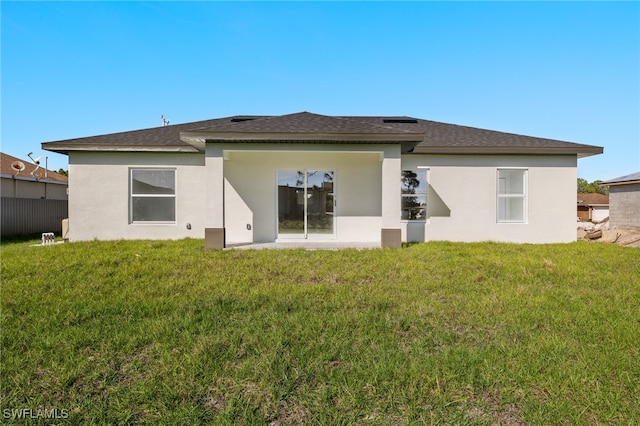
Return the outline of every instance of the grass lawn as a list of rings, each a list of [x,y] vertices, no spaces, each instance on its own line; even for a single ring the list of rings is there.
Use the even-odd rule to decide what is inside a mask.
[[[36,416],[38,410],[58,410],[58,423],[89,424],[317,424],[321,425],[460,424],[640,424],[640,249],[601,244],[536,245],[427,243],[402,249],[325,251],[204,251],[201,239],[169,242],[91,242],[42,247],[16,242],[1,245],[1,423],[15,421],[14,412]],[[29,423],[49,423],[43,417]]]

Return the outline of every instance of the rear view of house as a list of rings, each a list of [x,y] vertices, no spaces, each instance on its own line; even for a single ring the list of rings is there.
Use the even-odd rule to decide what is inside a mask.
[[[386,247],[399,247],[403,241],[501,241],[531,243],[569,242],[575,240],[575,195],[578,158],[603,153],[599,147],[441,123],[409,117],[327,116],[305,112],[279,116],[236,116],[106,135],[43,143],[44,149],[69,155],[70,183],[70,240],[117,239],[205,238],[206,248],[222,248],[235,244],[277,241],[308,241],[367,242]]]

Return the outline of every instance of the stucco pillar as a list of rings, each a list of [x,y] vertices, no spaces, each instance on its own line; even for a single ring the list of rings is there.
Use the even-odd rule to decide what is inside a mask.
[[[207,144],[205,152],[205,170],[206,179],[205,183],[206,201],[205,226],[205,249],[223,249],[225,245],[224,206],[224,165],[223,148],[221,144]]]
[[[400,248],[402,244],[401,229],[401,188],[400,184],[401,174],[401,155],[400,144],[387,146],[384,150],[384,156],[382,162],[382,212],[381,247]]]

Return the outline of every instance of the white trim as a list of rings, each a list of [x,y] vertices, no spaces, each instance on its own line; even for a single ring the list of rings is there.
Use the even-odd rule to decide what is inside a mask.
[[[53,152],[64,153],[77,151],[82,152],[159,152],[182,153],[199,153],[203,152],[191,145],[177,146],[164,146],[142,145],[106,145],[84,144],[73,144],[69,145],[57,145],[43,146],[43,149]]]
[[[528,185],[528,167],[500,167],[496,169],[496,224],[528,224],[528,194],[529,190]],[[523,171],[522,179],[523,193],[521,194],[500,194],[500,171]],[[505,199],[511,198],[518,199],[522,199],[523,205],[523,216],[522,220],[500,220],[500,198]]]
[[[230,141],[256,141],[277,142],[288,141],[327,142],[343,142],[352,143],[364,142],[369,144],[384,143],[390,143],[413,142],[417,144],[424,140],[424,134],[420,132],[376,133],[335,133],[313,132],[231,132],[201,131],[193,130],[180,132],[180,139],[186,143],[196,143],[201,144],[203,140],[206,143],[216,143]]]
[[[300,170],[293,168],[284,168],[275,170],[275,182],[276,186],[275,191],[275,219],[276,241],[307,240],[326,240],[331,241],[337,239],[337,221],[337,187],[336,182],[337,170],[334,168],[331,169],[320,167],[318,168],[307,168]],[[328,234],[310,233],[308,229],[307,216],[308,216],[307,191],[307,180],[308,178],[307,171],[329,171],[333,173],[333,208],[332,233]],[[304,180],[303,184],[304,190],[304,211],[303,215],[304,219],[304,227],[302,233],[288,234],[281,234],[279,231],[279,202],[278,177],[280,172],[285,172],[288,171],[304,171]]]
[[[429,220],[428,207],[428,187],[429,183],[428,178],[428,174],[429,167],[419,166],[415,168],[402,168],[401,172],[408,171],[415,171],[424,172],[425,187],[425,191],[423,194],[422,192],[414,194],[400,194],[401,198],[401,202],[400,219],[401,223],[425,223]],[[425,219],[402,219],[402,199],[413,195],[420,196],[424,195],[425,199]]]

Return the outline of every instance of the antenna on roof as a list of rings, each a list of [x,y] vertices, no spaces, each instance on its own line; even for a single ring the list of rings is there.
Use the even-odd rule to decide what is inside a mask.
[[[34,178],[38,179],[37,175],[36,177],[36,172],[40,167],[40,158],[42,157],[38,157],[34,159],[32,156],[33,152],[29,152],[27,155],[32,161],[36,166],[36,168],[30,173]]]
[[[163,127],[169,125],[170,121],[169,120],[164,118],[164,115],[161,115],[161,124]]]

